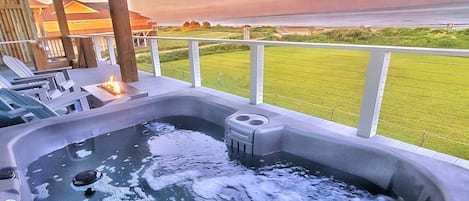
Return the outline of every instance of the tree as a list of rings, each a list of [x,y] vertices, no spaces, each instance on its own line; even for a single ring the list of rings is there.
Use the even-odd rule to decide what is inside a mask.
[[[202,23],[202,28],[206,29],[211,27],[211,24],[208,22],[206,21]]]
[[[191,27],[191,23],[187,21],[183,24],[184,29],[185,28],[187,28]]]
[[[200,23],[196,21],[191,21],[190,23],[190,27],[193,29],[200,29],[201,27]]]

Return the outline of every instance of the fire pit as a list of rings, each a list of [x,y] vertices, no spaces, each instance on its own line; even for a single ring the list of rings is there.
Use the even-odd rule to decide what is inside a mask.
[[[109,80],[98,86],[99,87],[114,95],[115,96],[126,94],[126,91],[122,89],[122,88],[119,84],[119,82],[114,80],[114,76],[111,76]]]
[[[88,85],[80,87],[84,91],[88,92],[92,95],[88,96],[88,100],[92,108],[100,107],[120,98],[127,96],[131,98],[131,99],[135,99],[144,97],[148,96],[148,93],[135,88],[131,86],[126,83],[121,82],[114,79],[114,76],[111,76],[109,80],[103,83]]]

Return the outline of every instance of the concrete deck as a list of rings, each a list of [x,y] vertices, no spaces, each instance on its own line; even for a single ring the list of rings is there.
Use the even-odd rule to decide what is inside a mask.
[[[139,81],[130,83],[128,84],[138,89],[149,92],[149,96],[153,96],[175,91],[191,87],[191,84],[186,82],[166,77],[156,77],[149,73],[139,71]],[[78,86],[83,86],[93,84],[101,83],[104,81],[108,80],[111,75],[114,75],[116,80],[121,80],[120,70],[117,65],[111,65],[107,63],[101,62],[97,68],[83,68],[75,69],[71,70],[71,76]]]

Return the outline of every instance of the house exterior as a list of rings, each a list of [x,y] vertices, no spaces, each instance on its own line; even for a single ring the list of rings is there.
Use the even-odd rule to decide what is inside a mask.
[[[112,33],[113,31],[111,18],[108,3],[106,2],[85,2],[77,0],[64,0],[64,7],[66,16],[68,23],[70,34],[85,34],[108,33]],[[39,35],[43,37],[50,37],[59,36],[60,32],[53,4],[44,4],[35,0],[29,0],[30,6],[33,11],[35,20]],[[141,36],[153,35],[153,27],[154,23],[150,21],[150,18],[143,16],[136,12],[128,11],[130,17],[132,32],[136,35],[143,35]]]

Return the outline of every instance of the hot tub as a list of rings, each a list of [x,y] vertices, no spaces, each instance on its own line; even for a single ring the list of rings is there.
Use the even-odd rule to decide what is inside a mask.
[[[45,120],[0,129],[0,168],[1,172],[0,187],[0,200],[33,200],[33,195],[28,183],[28,167],[39,158],[66,146],[151,120],[177,116],[196,117],[220,126],[224,126],[224,141],[230,152],[240,157],[245,157],[257,160],[272,159],[284,154],[314,162],[364,179],[385,190],[394,193],[405,200],[466,200],[469,196],[469,171],[450,164],[375,143],[369,140],[356,137],[348,137],[301,119],[288,117],[273,111],[250,105],[245,101],[214,93],[203,89],[189,89],[171,93],[156,97],[148,97],[122,104]]]

